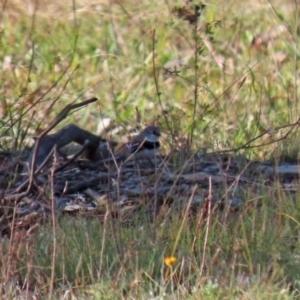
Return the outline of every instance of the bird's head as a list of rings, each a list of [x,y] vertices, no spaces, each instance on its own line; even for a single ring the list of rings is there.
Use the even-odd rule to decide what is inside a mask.
[[[152,142],[154,143],[159,141],[160,135],[160,128],[155,126],[149,126],[145,128],[140,134],[143,139],[147,141]]]

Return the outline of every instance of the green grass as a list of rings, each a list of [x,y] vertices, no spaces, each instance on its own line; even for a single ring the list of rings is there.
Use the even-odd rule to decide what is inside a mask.
[[[125,5],[101,3],[91,5],[83,1],[75,2],[76,12],[71,4],[65,5],[58,2],[51,5],[41,4],[34,19],[21,4],[23,14],[15,25],[15,15],[19,13],[17,1],[8,4],[3,14],[3,27],[1,57],[11,57],[12,65],[2,72],[5,87],[2,99],[4,117],[11,118],[5,125],[10,125],[28,108],[33,106],[22,119],[22,124],[30,123],[31,135],[38,126],[44,128],[63,106],[78,99],[85,99],[92,95],[99,97],[99,102],[72,115],[61,126],[72,121],[94,132],[101,117],[109,116],[122,125],[132,123],[135,118],[135,107],[139,108],[144,122],[149,123],[156,120],[167,130],[188,134],[192,126],[197,137],[195,147],[214,149],[232,148],[242,144],[264,131],[296,120],[298,115],[295,74],[297,70],[297,53],[295,48],[297,37],[294,33],[296,18],[290,8],[294,4],[284,5],[273,3],[283,20],[278,19],[268,4],[255,3],[246,8],[240,2],[225,4],[216,2],[208,4],[201,17],[201,32],[205,31],[205,22],[210,25],[213,50],[226,59],[226,68],[222,71],[201,39],[198,43],[203,50],[198,57],[198,80],[195,82],[194,37],[194,26],[172,14],[173,3],[156,5],[151,2],[135,4],[126,1]],[[250,47],[252,39],[263,31],[285,24],[291,27],[269,43],[266,51],[256,51]],[[179,57],[186,58],[187,70],[182,71],[178,76],[166,77],[162,69],[166,62]],[[283,64],[274,63],[274,55],[283,51],[289,59]],[[198,98],[196,110],[194,115],[194,83],[198,83]],[[163,109],[167,112],[168,126],[161,114]],[[156,74],[160,97],[155,85],[154,72]],[[33,120],[29,119],[35,109]],[[153,62],[153,48],[156,56]],[[238,86],[243,78],[245,83]]]
[[[103,225],[98,218],[71,217],[65,216],[57,223],[54,242],[53,227],[47,225],[40,227],[36,234],[24,244],[10,246],[20,247],[19,260],[19,268],[22,278],[29,278],[32,286],[39,282],[38,276],[44,278],[44,286],[39,287],[47,290],[52,271],[56,272],[54,284],[57,297],[64,292],[61,283],[77,295],[93,293],[100,300],[105,294],[109,299],[113,299],[122,292],[136,299],[148,299],[151,294],[161,295],[165,293],[178,299],[200,299],[252,299],[252,297],[262,299],[293,299],[293,294],[288,293],[288,284],[292,284],[298,289],[300,262],[298,258],[299,244],[297,237],[299,233],[299,206],[287,197],[282,196],[282,202],[274,203],[272,195],[249,200],[252,205],[226,217],[224,211],[211,215],[210,221],[198,226],[198,217],[188,218],[188,223],[184,223],[182,215],[173,210],[167,218],[151,222],[146,214],[141,213],[127,226],[110,217]],[[177,244],[174,254],[177,260],[172,269],[172,277],[167,274],[168,267],[164,265],[164,257],[172,255],[174,244]],[[52,267],[54,246],[55,251],[54,270]],[[191,248],[196,236],[196,243],[194,249]],[[178,230],[183,223],[183,231]],[[2,252],[6,244],[1,244]]]
[[[250,2],[238,1],[209,1],[201,16],[197,38],[194,26],[172,14],[173,7],[183,5],[183,1],[78,1],[74,2],[40,1],[35,15],[24,1],[14,0],[2,5],[0,46],[0,119],[1,147],[5,149],[21,148],[25,146],[24,136],[31,137],[47,126],[66,104],[94,97],[100,98],[98,102],[73,113],[56,128],[73,122],[94,133],[102,117],[110,117],[117,126],[136,126],[136,106],[140,111],[143,123],[157,123],[163,128],[166,154],[173,148],[193,150],[218,151],[238,148],[267,131],[296,122],[299,116],[298,91],[298,29],[299,23],[297,9],[293,1]],[[62,216],[53,227],[50,223],[39,227],[33,238],[21,243],[16,235],[0,244],[1,267],[0,281],[5,282],[10,278],[11,264],[17,255],[17,269],[23,281],[28,280],[31,289],[38,282],[37,290],[47,295],[52,284],[54,289],[52,299],[59,299],[68,290],[70,300],[72,294],[89,299],[156,299],[160,296],[166,299],[299,299],[299,205],[292,196],[279,190],[253,186],[243,190],[239,195],[246,205],[236,213],[216,212],[199,226],[200,211],[183,221],[185,210],[171,208],[171,212],[154,220],[142,212],[128,225],[110,217],[102,223],[96,218]],[[248,157],[276,161],[284,156],[298,160],[299,135],[295,128],[285,140],[269,143],[287,134],[290,126],[277,130],[271,131],[249,145],[263,144],[260,148],[241,149],[237,152]],[[260,49],[251,46],[252,39],[266,30],[271,30],[282,24],[287,29]],[[167,76],[162,68],[168,61],[184,57],[186,65],[177,75]],[[199,38],[200,33],[209,37],[214,51],[221,57],[225,58],[226,68],[219,67],[203,40]],[[164,263],[164,257],[175,255],[178,260],[170,270]],[[277,53],[283,53],[287,58],[283,63],[276,60]],[[200,48],[195,56],[195,42]]]

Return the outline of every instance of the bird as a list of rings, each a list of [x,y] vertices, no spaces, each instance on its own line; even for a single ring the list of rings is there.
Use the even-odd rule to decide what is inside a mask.
[[[122,145],[119,149],[117,149],[115,153],[115,157],[117,158],[121,157],[123,159],[134,159],[136,160],[145,159],[149,160],[155,157],[159,151],[160,147],[159,137],[160,139],[160,128],[155,126],[148,126],[143,129],[140,133],[127,143]]]

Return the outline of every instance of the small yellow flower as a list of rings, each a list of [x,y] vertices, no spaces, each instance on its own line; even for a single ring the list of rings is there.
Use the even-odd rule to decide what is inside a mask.
[[[164,262],[167,266],[171,267],[177,260],[178,259],[174,256],[168,256],[164,258]]]

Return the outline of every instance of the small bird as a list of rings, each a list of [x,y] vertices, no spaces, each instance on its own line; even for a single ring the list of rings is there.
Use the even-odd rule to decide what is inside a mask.
[[[125,144],[120,147],[115,153],[116,157],[120,156],[120,157],[128,159],[132,158],[137,160],[141,159],[145,159],[149,160],[154,157],[159,152],[160,144],[159,140],[160,136],[160,128],[155,126],[149,126],[144,129],[136,136],[132,140]]]

